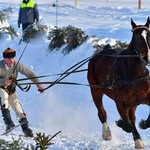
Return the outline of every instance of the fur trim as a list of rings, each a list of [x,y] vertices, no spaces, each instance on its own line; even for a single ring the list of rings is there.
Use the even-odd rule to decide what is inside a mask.
[[[16,56],[16,52],[12,49],[11,48],[7,48],[3,53],[3,57],[6,58],[14,58]]]

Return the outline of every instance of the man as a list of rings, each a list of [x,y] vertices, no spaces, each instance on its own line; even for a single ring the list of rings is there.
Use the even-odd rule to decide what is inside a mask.
[[[41,93],[44,91],[44,87],[40,84],[36,84],[37,83],[39,82],[38,78],[35,78],[36,76],[33,72],[20,63],[15,61],[14,57],[16,56],[16,52],[12,49],[11,48],[7,48],[3,53],[3,60],[0,61],[0,102],[3,120],[6,125],[6,131],[11,128],[15,126],[11,118],[10,112],[9,110],[10,106],[12,107],[16,114],[17,118],[21,124],[22,130],[25,136],[29,137],[33,137],[33,135],[32,131],[29,127],[28,122],[26,116],[18,99],[16,92],[16,84],[13,79],[17,79],[18,73],[20,73],[31,79],[32,83],[33,82],[37,85],[38,89]]]
[[[18,27],[20,28],[21,23],[22,25],[23,32],[29,25],[30,25],[34,23],[35,22],[37,23],[39,20],[39,14],[38,10],[37,5],[33,0],[23,0],[23,1],[20,5],[19,13],[18,22]]]

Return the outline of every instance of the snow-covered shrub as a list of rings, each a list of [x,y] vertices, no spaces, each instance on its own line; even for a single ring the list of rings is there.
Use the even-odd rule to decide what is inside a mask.
[[[51,142],[52,139],[60,133],[62,132],[60,131],[58,132],[51,137],[49,136],[51,135],[46,136],[45,133],[36,133],[36,135],[33,139],[35,144],[33,145],[34,144],[27,145],[25,144],[23,139],[21,137],[17,138],[12,137],[12,142],[1,139],[0,140],[0,150],[39,150],[37,149],[41,150],[45,150],[48,149],[50,145],[55,144]]]
[[[86,35],[85,34],[80,28],[76,28],[72,26],[70,26],[63,28],[64,31],[66,36],[66,40],[67,46],[63,49],[63,53],[66,54],[71,53],[69,52],[76,48],[86,40],[88,36]]]
[[[7,34],[10,35],[11,39],[13,39],[18,36],[17,32],[15,30],[12,26],[7,26],[9,27],[4,27],[0,28],[0,38],[2,38],[3,34]]]
[[[113,46],[111,47],[113,48],[118,49],[122,48],[120,49],[124,49],[128,47],[128,44],[125,42],[117,41],[115,45]]]
[[[27,27],[24,32],[22,38],[24,39],[22,40],[28,42],[31,38],[35,38],[41,35],[45,34],[48,29],[49,28],[45,25],[42,25],[38,23],[39,24],[32,24]]]
[[[85,34],[81,29],[73,27],[74,26],[66,26],[68,27],[59,28],[55,28],[51,31],[50,32],[48,38],[50,41],[49,48],[51,51],[55,49],[57,50],[65,44],[66,45],[63,49],[62,51],[64,54],[68,54],[69,53],[74,49],[78,47],[80,45],[86,40],[88,36],[86,35]]]
[[[12,13],[13,13],[11,8],[10,7],[1,11],[0,12],[0,37],[3,38],[1,37],[5,34],[10,35],[11,39],[13,39],[13,38],[18,36],[16,31],[15,30],[7,21],[7,19],[9,19]]]
[[[24,144],[22,139],[20,138],[16,139],[12,137],[12,142],[9,142],[4,140],[0,140],[0,149],[3,150],[20,150],[24,148]]]
[[[108,43],[111,47],[111,49],[126,49],[128,47],[128,43],[115,40],[114,42],[114,40],[112,41],[111,39],[99,38],[93,37],[93,42],[92,40],[93,46],[94,48],[96,53],[103,50],[103,49]]]
[[[60,28],[56,28],[52,29],[49,33],[48,40],[50,40],[49,47],[50,50],[52,51],[54,49],[58,50],[64,43],[65,45],[65,32]]]
[[[5,23],[6,20],[10,18],[12,13],[13,13],[11,7],[8,8],[1,11],[0,12],[0,20],[1,24]]]

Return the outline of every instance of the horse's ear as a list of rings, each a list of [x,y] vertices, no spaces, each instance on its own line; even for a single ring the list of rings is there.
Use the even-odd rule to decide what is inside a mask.
[[[137,27],[137,26],[132,19],[131,17],[131,24],[133,29]]]
[[[150,26],[150,20],[148,16],[146,24],[144,25],[149,28]]]

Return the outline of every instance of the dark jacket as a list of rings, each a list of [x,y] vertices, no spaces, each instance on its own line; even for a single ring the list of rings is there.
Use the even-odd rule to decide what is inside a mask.
[[[27,3],[22,2],[20,5],[19,13],[18,22],[18,23],[22,24],[33,23],[36,21],[37,23],[39,20],[39,14],[38,10],[37,5],[33,0],[29,0],[29,2]]]

